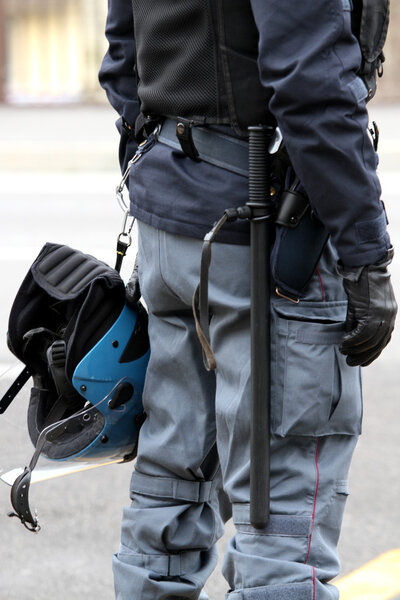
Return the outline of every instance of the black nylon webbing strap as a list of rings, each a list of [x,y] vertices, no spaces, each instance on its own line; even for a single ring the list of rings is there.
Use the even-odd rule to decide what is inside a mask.
[[[15,380],[8,390],[4,395],[0,401],[0,414],[3,414],[9,406],[25,384],[29,379],[32,373],[28,367],[25,367]]]
[[[215,370],[217,366],[216,360],[210,344],[209,323],[209,303],[208,299],[209,271],[212,255],[212,244],[223,225],[227,222],[232,222],[238,219],[248,219],[251,213],[248,207],[243,207],[226,209],[220,220],[215,223],[212,229],[204,238],[201,257],[200,276],[200,281],[192,298],[192,308],[197,334],[203,350],[203,360],[206,371]]]
[[[130,245],[130,243],[125,242],[121,240],[119,235],[117,243],[116,256],[115,270],[116,270],[119,274],[121,269],[123,260]]]
[[[211,231],[205,236],[201,254],[200,281],[196,289],[192,299],[192,307],[197,334],[203,350],[203,360],[206,371],[215,370],[217,366],[215,357],[210,344],[209,323],[208,281],[209,277],[209,270],[212,254],[212,244],[218,232],[228,219],[227,215],[225,212],[221,219],[216,223]]]

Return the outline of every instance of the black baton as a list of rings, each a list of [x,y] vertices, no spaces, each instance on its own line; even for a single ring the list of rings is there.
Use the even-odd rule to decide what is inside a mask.
[[[268,525],[270,506],[270,227],[273,205],[270,199],[270,155],[268,149],[275,128],[260,126],[249,127],[249,201],[246,205],[251,209],[250,228],[251,250],[251,396],[250,471],[250,522],[254,528],[264,528]]]

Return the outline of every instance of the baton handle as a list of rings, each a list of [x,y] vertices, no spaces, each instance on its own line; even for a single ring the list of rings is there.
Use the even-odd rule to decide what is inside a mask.
[[[274,130],[263,126],[249,127],[249,206],[252,212],[250,223],[251,251],[251,405],[250,428],[250,521],[252,526],[259,529],[267,526],[269,520],[270,502],[270,218],[271,214],[270,187],[270,156],[268,150],[269,142]]]

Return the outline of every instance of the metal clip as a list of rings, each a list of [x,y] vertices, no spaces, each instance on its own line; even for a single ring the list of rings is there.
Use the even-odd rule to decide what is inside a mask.
[[[135,219],[130,213],[128,209],[124,215],[122,230],[117,239],[117,245],[116,252],[117,256],[116,261],[115,268],[119,273],[121,268],[123,259],[125,256],[128,249],[132,242],[131,232]],[[129,226],[128,225],[128,220],[131,219]],[[126,238],[126,241],[123,239]]]
[[[280,149],[283,143],[283,137],[281,131],[279,127],[276,127],[273,135],[269,144],[268,150],[269,154],[273,154],[277,153]]]
[[[119,205],[121,209],[125,212],[129,212],[129,208],[124,199],[123,194],[123,190],[129,175],[132,165],[136,163],[140,159],[143,154],[138,149],[133,158],[129,161],[126,169],[119,184],[116,188],[116,198]]]
[[[118,236],[118,242],[120,242],[122,237],[127,237],[128,239],[128,243],[125,242],[128,248],[131,245],[132,241],[131,233],[135,219],[130,213],[128,209],[124,215],[122,227],[122,229],[119,235]],[[128,225],[128,220],[131,219],[129,226]]]
[[[299,304],[300,300],[298,297],[290,296],[288,292],[284,292],[278,287],[275,288],[275,293],[280,297],[295,304]]]
[[[376,153],[378,149],[379,139],[379,129],[376,122],[374,120],[371,127],[368,130],[370,134],[373,145],[375,151]]]
[[[146,140],[140,143],[132,159],[128,162],[127,167],[118,186],[116,188],[116,198],[119,205],[124,212],[129,211],[129,206],[127,205],[123,196],[123,190],[129,175],[132,165],[139,161],[143,154],[147,152],[154,144],[157,140],[161,129],[161,125],[159,124]]]

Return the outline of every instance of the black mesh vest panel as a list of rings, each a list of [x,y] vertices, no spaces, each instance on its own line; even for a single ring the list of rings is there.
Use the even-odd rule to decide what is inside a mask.
[[[271,123],[272,118],[268,111],[268,97],[260,82],[257,64],[258,50],[258,32],[254,22],[249,0],[132,0],[134,20],[138,85],[138,92],[143,114],[174,117],[181,116],[202,124],[230,124],[239,133],[245,136],[248,125]]]

